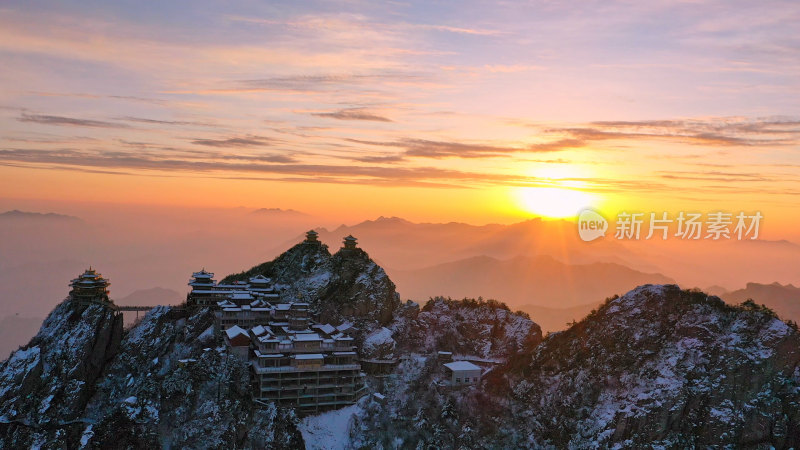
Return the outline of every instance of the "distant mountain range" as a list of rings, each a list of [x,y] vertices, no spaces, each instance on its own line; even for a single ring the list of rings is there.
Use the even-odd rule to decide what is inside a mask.
[[[174,290],[158,287],[137,290],[126,296],[118,299],[114,299],[114,302],[119,305],[155,306],[158,305],[175,305],[185,301],[185,296]]]
[[[12,210],[0,213],[0,220],[6,221],[9,220],[27,220],[43,222],[48,221],[52,222],[55,221],[63,222],[67,221],[78,222],[83,222],[80,218],[73,216],[54,213],[48,213],[28,212],[17,210]]]
[[[763,304],[776,312],[783,320],[792,320],[796,322],[800,322],[800,287],[796,287],[791,284],[783,285],[777,282],[770,284],[748,283],[745,288],[721,294],[722,299],[730,303],[737,304],[749,299],[753,300],[759,304]]]
[[[593,300],[623,293],[641,284],[656,283],[675,283],[669,277],[656,273],[645,273],[614,263],[566,264],[548,256],[518,256],[504,261],[486,256],[477,256],[453,262],[409,271],[390,270],[389,274],[398,286],[398,290],[403,297],[421,301],[437,295],[457,298],[481,296],[501,300],[513,308],[518,308],[523,305],[536,305],[550,307],[573,307],[585,305]]]
[[[255,210],[250,213],[253,215],[267,217],[296,218],[310,218],[310,215],[293,209],[269,208],[261,208]]]
[[[508,225],[492,224],[478,226],[462,223],[414,223],[398,217],[382,217],[350,226],[342,225],[332,231],[322,228],[318,229],[320,240],[335,248],[340,248],[343,236],[352,235],[358,239],[360,247],[366,249],[375,260],[392,269],[410,270],[477,256],[487,256],[502,260],[520,256],[536,256],[547,255],[566,263],[612,262],[637,267],[641,270],[656,271],[654,266],[643,262],[638,256],[613,240],[603,240],[587,243],[580,240],[573,223],[563,220],[543,220],[538,218]]]

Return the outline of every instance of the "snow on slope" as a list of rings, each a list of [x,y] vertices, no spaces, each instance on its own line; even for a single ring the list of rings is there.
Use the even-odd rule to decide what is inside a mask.
[[[344,450],[350,447],[350,438],[349,433],[350,427],[353,417],[359,413],[363,409],[361,405],[367,399],[363,399],[358,403],[347,407],[302,419],[298,425],[299,430],[302,434],[307,450]]]

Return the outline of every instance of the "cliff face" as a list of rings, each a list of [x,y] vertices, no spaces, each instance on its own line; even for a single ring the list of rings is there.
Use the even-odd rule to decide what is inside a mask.
[[[294,414],[270,406],[262,408],[251,399],[248,372],[244,363],[226,353],[224,347],[217,347],[211,332],[212,315],[209,310],[201,310],[189,317],[168,307],[158,307],[148,313],[139,324],[122,336],[122,319],[100,305],[81,307],[66,301],[53,311],[28,347],[13,354],[0,370],[0,392],[2,396],[0,448],[39,446],[51,448],[134,448],[247,447],[294,448],[302,445]]]
[[[106,448],[110,446],[134,448],[260,447],[289,448],[299,445],[301,439],[295,428],[295,418],[293,414],[270,407],[261,410],[252,400],[247,365],[227,352],[224,347],[217,347],[212,331],[213,313],[208,309],[203,309],[185,318],[168,307],[158,307],[148,313],[140,324],[131,330],[122,341],[122,351],[108,366],[86,413],[94,424],[82,434],[93,447]]]
[[[534,347],[542,340],[541,328],[524,314],[510,312],[505,305],[494,301],[485,302],[471,299],[453,300],[438,297],[431,300],[420,310],[416,311],[408,306],[391,327],[403,350],[411,352],[432,353],[439,351],[449,351],[458,354],[477,356],[482,358],[501,360]]]
[[[530,354],[518,360],[512,372],[513,412],[523,436],[530,436],[527,445],[581,446],[588,445],[634,447],[653,444],[669,447],[721,446],[750,447],[768,444],[778,448],[798,448],[800,441],[800,334],[766,310],[756,307],[730,307],[717,298],[699,292],[683,291],[673,285],[646,285],[608,302],[596,312],[566,331],[552,335]]]
[[[44,322],[39,332],[27,346],[13,353],[0,367],[0,427],[3,431],[1,443],[5,442],[10,447],[38,445],[63,446],[71,439],[83,420],[83,411],[94,391],[95,383],[107,363],[118,353],[123,330],[122,317],[101,305],[81,305],[68,300],[58,305]]]
[[[510,351],[509,363],[497,365],[484,374],[480,387],[451,389],[437,383],[444,375],[439,361],[416,354],[401,361],[395,378],[380,381],[378,388],[387,396],[384,402],[367,402],[354,418],[349,434],[353,446],[472,448],[794,448],[800,447],[800,333],[767,310],[751,304],[735,307],[700,292],[684,291],[673,285],[645,285],[607,303],[566,331],[548,335],[537,345]],[[454,343],[466,342],[486,334],[473,332],[495,312],[484,307],[465,310],[460,303],[437,301],[402,320],[425,324],[421,340],[395,326],[394,334],[403,348],[429,348],[428,341],[442,347],[455,335]],[[506,326],[501,342],[515,342],[513,328]],[[481,352],[464,344],[466,351]]]
[[[435,298],[420,309],[414,304],[404,305],[391,325],[367,336],[364,349],[374,348],[374,357],[400,356],[400,361],[393,376],[375,380],[373,387],[386,398],[381,402],[362,402],[362,409],[356,412],[350,427],[350,445],[354,448],[523,448],[508,437],[514,428],[501,428],[512,422],[506,394],[492,395],[497,389],[490,385],[489,375],[500,369],[505,360],[531,351],[542,339],[540,327],[524,315],[508,311],[505,305],[493,301],[455,300]],[[479,387],[450,387],[444,383],[450,376],[437,356],[436,351],[452,351],[458,359],[469,355],[484,372],[484,379]]]
[[[244,272],[227,277],[222,281],[227,282],[246,279],[257,274],[262,274],[273,279],[284,301],[306,301],[319,313],[321,321],[337,324],[343,321],[352,320],[372,321],[384,324],[390,322],[399,304],[399,298],[394,285],[383,269],[370,259],[366,252],[360,249],[348,250],[343,249],[332,255],[325,244],[303,242],[293,247],[274,260],[254,267]]]

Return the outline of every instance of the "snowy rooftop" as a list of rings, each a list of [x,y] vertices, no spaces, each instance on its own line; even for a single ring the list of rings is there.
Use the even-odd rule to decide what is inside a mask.
[[[444,366],[453,371],[463,371],[482,370],[479,366],[467,361],[457,361],[453,362],[444,364]]]
[[[335,333],[336,329],[336,328],[329,324],[319,325],[320,324],[316,325],[311,326],[315,328],[316,328],[325,333],[330,335]]]
[[[237,325],[235,325],[225,330],[226,336],[227,334],[228,339],[232,339],[237,336],[242,335],[249,338],[246,331]]]
[[[315,333],[304,333],[300,334],[297,334],[293,336],[292,337],[293,340],[298,341],[320,341],[321,339],[319,335]]]
[[[324,359],[324,355],[320,354],[298,354],[293,357],[296,359],[303,360]]]

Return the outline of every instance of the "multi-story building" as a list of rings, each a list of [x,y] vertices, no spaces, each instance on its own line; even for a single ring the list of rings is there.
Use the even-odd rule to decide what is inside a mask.
[[[252,353],[251,360],[254,394],[257,398],[274,402],[282,406],[293,406],[301,414],[314,413],[353,404],[365,391],[364,376],[357,361],[352,338],[340,332],[330,325],[300,326],[301,322],[311,323],[307,316],[307,304],[292,304],[288,311],[289,323],[273,322],[266,326],[253,327],[250,331]]]
[[[109,290],[110,282],[104,278],[91,267],[75,279],[71,280],[70,284],[71,290],[69,294],[73,300],[86,301],[97,301],[110,302],[109,295]]]
[[[282,406],[295,407],[300,414],[314,413],[353,404],[363,393],[365,388],[363,375],[354,350],[353,338],[330,324],[316,324],[309,316],[309,305],[305,303],[282,303],[270,305],[258,300],[251,305],[237,306],[229,301],[219,302],[219,309],[216,313],[216,328],[221,331],[225,342],[232,354],[250,362],[254,397],[261,400],[275,402]]]
[[[218,302],[226,300],[235,303],[237,307],[247,305],[256,299],[261,299],[267,301],[278,301],[280,297],[274,288],[271,279],[260,275],[250,278],[248,282],[239,281],[228,284],[217,284],[213,278],[215,274],[203,270],[193,273],[189,283],[192,289],[187,295],[187,306],[216,306]]]
[[[282,406],[293,407],[301,414],[309,414],[353,404],[365,392],[364,375],[358,362],[353,339],[348,333],[350,326],[346,324],[335,327],[329,324],[316,324],[311,316],[310,305],[304,302],[282,302],[270,279],[262,275],[251,277],[248,281],[219,284],[213,279],[214,274],[204,270],[192,274],[192,290],[187,296],[187,304],[191,306],[210,306],[215,308],[215,329],[235,356],[247,360],[250,366],[253,394],[256,399],[274,402]],[[306,234],[305,245],[321,245],[316,232],[312,230]],[[345,248],[352,250],[356,248],[356,239],[349,235],[345,240]]]

